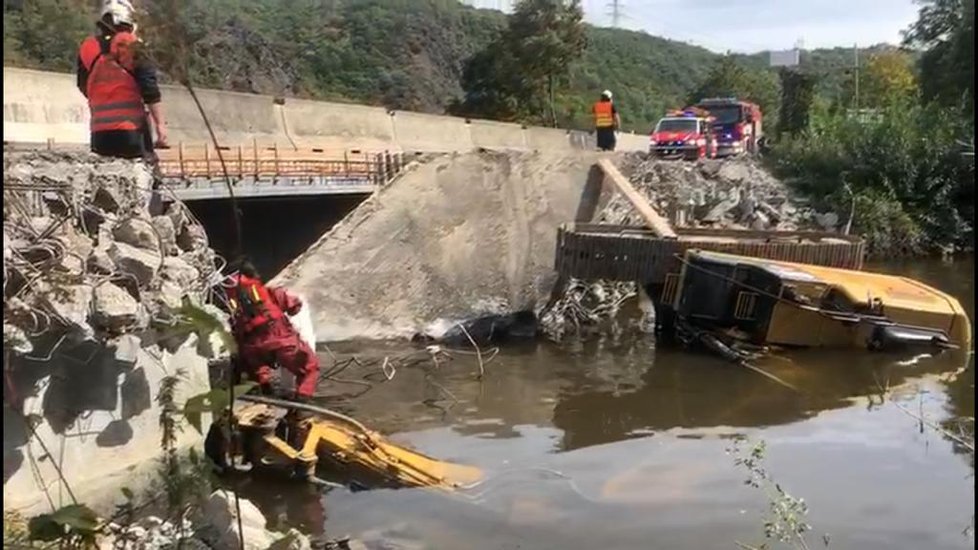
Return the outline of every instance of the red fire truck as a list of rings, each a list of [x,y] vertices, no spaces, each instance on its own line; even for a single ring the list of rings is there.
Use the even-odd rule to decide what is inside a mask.
[[[762,114],[760,109],[756,104],[732,98],[710,98],[699,101],[694,107],[708,112],[711,119],[716,142],[717,156],[728,156],[746,153],[755,154],[758,149],[758,144],[763,136],[762,125]]]

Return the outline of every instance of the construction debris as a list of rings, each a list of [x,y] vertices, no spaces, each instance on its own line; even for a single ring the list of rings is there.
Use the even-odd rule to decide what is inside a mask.
[[[674,227],[704,227],[765,230],[792,230],[817,228],[816,213],[791,194],[787,186],[750,157],[736,157],[719,160],[705,159],[694,163],[658,160],[646,153],[633,153],[625,156],[621,164],[622,170],[639,192],[647,197],[659,213],[669,218]],[[599,222],[640,225],[640,218],[625,197],[615,196],[599,217]]]
[[[162,309],[178,305],[181,295],[203,296],[215,271],[214,254],[208,247],[202,228],[179,202],[171,204],[167,215],[151,216],[148,207],[153,190],[151,169],[142,162],[103,158],[90,153],[45,152],[4,153],[4,333],[23,334],[30,340],[44,335],[67,336],[70,343],[93,339],[102,343],[120,334],[140,332],[150,328],[153,320],[168,317]],[[176,246],[181,237],[185,247]]]
[[[799,204],[785,184],[776,179],[752,158],[740,157],[718,160],[708,159],[695,162],[681,162],[657,159],[646,153],[626,154],[620,164],[622,172],[628,177],[638,196],[629,197],[616,192],[594,219],[599,223],[640,227],[648,224],[649,214],[640,212],[634,206],[637,200],[645,198],[658,213],[668,219],[673,227],[704,227],[722,229],[752,229],[758,231],[789,231],[801,229],[819,229],[830,231],[837,227],[838,217],[834,213],[820,214]],[[581,281],[573,279],[568,282],[559,299],[539,310],[541,330],[551,339],[559,340],[569,334],[580,334],[583,329],[600,325],[614,318],[623,306],[640,292],[636,284],[604,281]],[[648,325],[655,313],[643,306],[644,318],[641,325]]]

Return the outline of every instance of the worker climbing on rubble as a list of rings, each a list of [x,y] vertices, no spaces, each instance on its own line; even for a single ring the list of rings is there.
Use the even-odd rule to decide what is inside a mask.
[[[606,151],[611,151],[615,150],[616,144],[616,132],[620,127],[621,123],[619,114],[612,100],[612,91],[605,90],[593,107],[593,112],[597,145],[599,150]]]
[[[307,401],[314,395],[319,376],[319,362],[314,350],[301,337],[289,319],[301,309],[302,303],[298,298],[281,288],[266,286],[261,280],[254,266],[248,261],[238,261],[237,272],[231,277],[231,283],[226,290],[231,314],[232,331],[238,346],[236,365],[239,373],[246,373],[261,386],[265,394],[270,391],[275,367],[287,368],[295,377],[295,400]]]
[[[82,41],[77,62],[77,86],[88,101],[91,118],[91,150],[100,155],[125,158],[149,158],[153,156],[154,145],[147,115],[147,109],[156,133],[156,147],[167,147],[166,124],[161,104],[161,95],[155,68],[141,51],[140,42],[135,35],[134,8],[129,0],[104,0],[95,33]]]

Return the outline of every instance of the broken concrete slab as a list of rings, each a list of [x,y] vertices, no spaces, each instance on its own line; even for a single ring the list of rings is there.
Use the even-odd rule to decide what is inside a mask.
[[[156,277],[158,270],[162,263],[159,251],[153,252],[120,242],[115,242],[109,248],[108,255],[119,268],[133,275],[141,286],[148,285]]]
[[[48,311],[71,332],[83,339],[90,339],[94,333],[88,322],[90,308],[93,297],[93,291],[91,286],[82,284],[73,284],[54,288],[50,287],[42,294],[41,305]]]
[[[94,293],[94,300],[92,318],[92,324],[98,328],[112,333],[116,333],[134,330],[141,327],[146,321],[146,316],[142,306],[128,291],[110,282],[107,282],[96,287]]]
[[[127,244],[138,248],[155,251],[160,250],[160,239],[155,226],[151,220],[141,217],[131,217],[121,221],[113,227],[112,232],[114,239],[118,242]]]

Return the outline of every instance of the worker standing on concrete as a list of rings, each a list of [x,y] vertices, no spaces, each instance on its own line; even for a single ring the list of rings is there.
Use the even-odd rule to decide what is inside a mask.
[[[167,147],[166,125],[161,105],[161,96],[156,70],[140,52],[140,43],[135,34],[134,11],[130,0],[105,0],[96,27],[96,33],[85,39],[80,46],[77,64],[77,86],[88,100],[91,118],[91,150],[100,155],[127,158],[152,158],[154,147],[147,112],[152,119],[156,134],[156,147]]]
[[[232,331],[238,346],[237,368],[246,373],[266,390],[270,389],[274,368],[282,367],[294,374],[296,399],[302,401],[308,400],[314,396],[319,376],[319,362],[314,350],[302,338],[289,320],[289,315],[295,315],[302,308],[302,303],[298,298],[281,288],[268,287],[263,284],[254,266],[248,262],[241,261],[230,286],[226,289],[231,316]]]
[[[620,127],[620,118],[616,108],[612,100],[612,94],[610,90],[605,90],[598,101],[593,105],[593,112],[596,134],[596,138],[598,149],[604,151],[611,151],[615,150],[616,144],[616,132]]]

